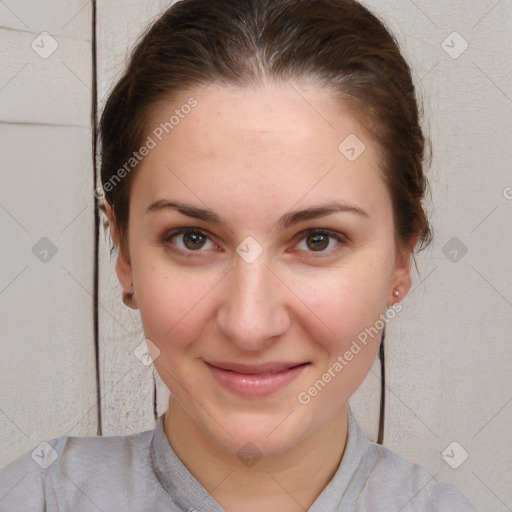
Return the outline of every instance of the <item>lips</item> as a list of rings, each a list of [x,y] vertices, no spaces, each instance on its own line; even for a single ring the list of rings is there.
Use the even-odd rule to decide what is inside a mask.
[[[217,382],[230,392],[247,397],[263,397],[275,393],[287,386],[300,375],[300,374],[310,363],[292,362],[271,362],[255,365],[250,365],[228,362],[204,362]]]
[[[253,375],[274,374],[282,372],[306,363],[295,362],[285,362],[267,363],[259,365],[247,365],[234,363],[216,362],[208,362],[209,365],[214,366],[220,369],[247,375]]]

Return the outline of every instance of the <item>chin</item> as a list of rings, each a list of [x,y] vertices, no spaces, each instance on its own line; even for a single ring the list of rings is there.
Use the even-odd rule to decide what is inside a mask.
[[[253,450],[260,456],[278,455],[292,448],[313,433],[315,429],[308,412],[300,404],[296,409],[284,408],[278,413],[252,412],[243,411],[223,412],[221,426],[208,415],[201,414],[202,418],[196,418],[196,423],[224,450],[240,457],[240,452]]]

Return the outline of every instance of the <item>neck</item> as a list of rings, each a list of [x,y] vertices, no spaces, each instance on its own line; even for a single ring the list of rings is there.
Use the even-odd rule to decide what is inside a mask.
[[[261,511],[262,507],[283,512],[292,512],[308,510],[336,472],[344,452],[347,438],[347,410],[345,405],[318,431],[290,449],[280,454],[263,457],[255,464],[243,469],[236,454],[226,451],[209,437],[190,417],[175,399],[171,395],[168,411],[165,416],[164,425],[166,435],[176,454],[194,477],[226,511],[248,512]]]

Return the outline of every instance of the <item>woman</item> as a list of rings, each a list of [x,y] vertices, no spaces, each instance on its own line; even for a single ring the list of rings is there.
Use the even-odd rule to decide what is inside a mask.
[[[171,393],[168,410],[152,431],[132,436],[105,438],[58,438],[15,462],[2,472],[2,510],[207,511],[417,511],[474,510],[461,494],[449,485],[435,483],[427,471],[366,440],[346,402],[367,374],[377,354],[384,326],[410,288],[410,264],[415,250],[429,243],[430,229],[421,203],[426,185],[423,169],[424,143],[410,71],[391,35],[379,20],[357,2],[345,0],[185,0],[170,8],[149,30],[134,50],[127,70],[108,97],[101,123],[101,173],[106,211],[118,253],[116,269],[127,306],[139,309],[150,354],[157,370]]]

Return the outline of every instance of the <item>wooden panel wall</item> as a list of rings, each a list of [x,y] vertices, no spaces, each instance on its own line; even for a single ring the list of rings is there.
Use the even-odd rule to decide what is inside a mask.
[[[56,0],[41,2],[20,0],[0,2],[0,187],[0,440],[0,466],[44,440],[63,435],[93,435],[97,432],[96,377],[93,328],[94,206],[92,196],[94,175],[91,156],[92,6],[79,0],[62,3]]]

